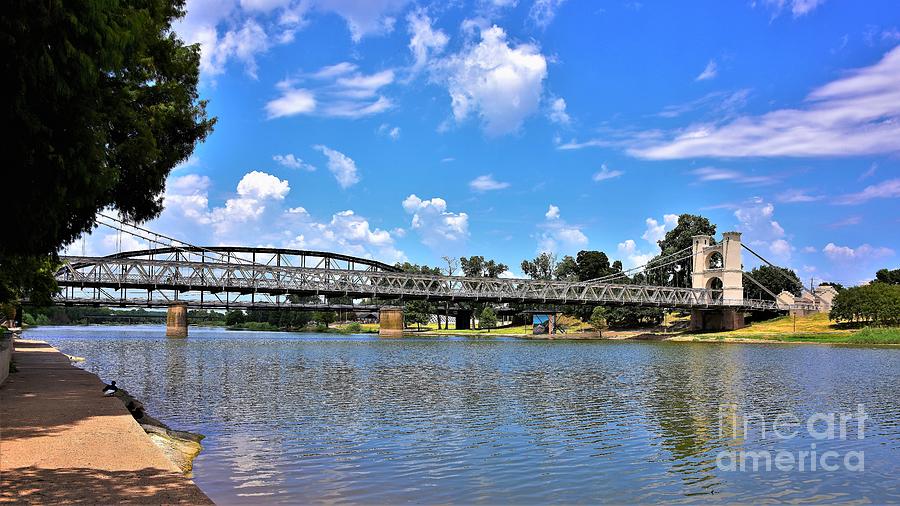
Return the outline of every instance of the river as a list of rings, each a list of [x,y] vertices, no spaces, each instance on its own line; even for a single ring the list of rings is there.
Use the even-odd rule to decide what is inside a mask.
[[[581,503],[864,502],[900,502],[900,348],[844,346],[583,341],[538,341],[498,338],[382,339],[378,337],[232,331],[192,327],[188,339],[166,339],[161,326],[93,327],[45,327],[27,331],[24,337],[46,340],[65,353],[87,358],[80,366],[122,386],[145,403],[149,413],[176,428],[205,434],[204,449],[194,464],[194,481],[218,504],[275,502],[386,503]],[[741,452],[792,455],[794,467],[767,465],[761,459],[755,472]],[[855,414],[829,438],[829,415]],[[771,423],[782,414],[780,435],[773,433]],[[803,470],[798,467],[804,451],[810,455]],[[867,418],[858,423],[860,404]],[[802,425],[790,429],[791,416]]]

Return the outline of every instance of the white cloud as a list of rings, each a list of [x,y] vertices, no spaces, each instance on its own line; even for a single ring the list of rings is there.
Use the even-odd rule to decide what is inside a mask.
[[[394,126],[388,125],[390,124],[382,123],[377,130],[380,135],[384,135],[395,141],[400,138],[401,131],[400,127]]]
[[[414,61],[411,71],[414,73],[420,71],[436,55],[442,53],[449,41],[449,37],[442,31],[433,29],[431,18],[427,16],[423,10],[419,9],[408,14],[407,18],[409,33],[411,37],[408,46],[413,55]]]
[[[601,164],[601,170],[593,175],[592,179],[596,182],[599,182],[615,178],[622,176],[625,172],[618,170],[610,170],[606,164]]]
[[[281,180],[274,176],[260,171],[253,171],[244,175],[237,187],[237,193],[243,197],[259,200],[272,199],[279,200],[283,200],[289,191],[290,188],[287,180]]]
[[[585,246],[589,241],[588,237],[583,233],[580,226],[569,224],[561,218],[559,208],[551,204],[545,214],[546,221],[538,227],[542,230],[537,236],[538,245],[537,252],[557,253],[561,249],[565,251],[570,251]]]
[[[381,113],[393,106],[391,100],[379,93],[380,89],[393,83],[395,79],[394,71],[389,69],[367,74],[356,71],[356,65],[345,62],[325,67],[305,77],[319,82],[310,88],[301,88],[297,86],[300,80],[296,79],[285,79],[276,84],[281,96],[268,102],[265,106],[269,119],[304,114],[316,114],[328,117],[337,117],[353,119]]]
[[[733,182],[750,186],[755,186],[773,184],[779,180],[772,176],[751,176],[738,171],[713,167],[701,167],[690,172],[701,182],[711,182],[724,181]]]
[[[290,153],[283,155],[274,155],[273,160],[285,167],[293,169],[300,169],[308,171],[315,171],[317,167],[305,162],[301,159]]]
[[[347,23],[353,42],[359,42],[364,36],[390,33],[393,29],[396,19],[390,14],[398,13],[410,0],[364,0],[360,1],[344,0],[318,0],[315,4],[318,9],[333,12],[344,18]]]
[[[824,0],[765,0],[764,4],[773,11],[773,17],[777,17],[785,8],[789,8],[794,18],[797,18],[808,14],[826,1]]]
[[[655,218],[647,218],[645,221],[647,228],[642,238],[651,244],[657,246],[659,241],[665,237],[666,232],[673,229],[677,226],[679,216],[675,214],[666,214],[663,218],[663,222],[659,223]]]
[[[322,145],[317,145],[313,147],[321,152],[328,158],[328,167],[342,188],[346,188],[360,181],[357,168],[354,160],[342,153]]]
[[[562,98],[556,98],[551,102],[548,117],[552,122],[562,125],[567,125],[570,123],[571,119],[566,110],[567,106],[566,101]]]
[[[652,138],[635,136],[628,151],[634,156],[650,159],[676,159],[700,157],[826,157],[883,154],[900,152],[900,145],[895,140],[900,137],[900,81],[900,45],[889,52],[876,64],[859,69],[814,90],[808,95],[802,107],[776,110],[759,116],[743,116],[722,124],[694,125],[662,136],[655,134]]]
[[[712,79],[717,76],[718,71],[716,62],[714,60],[710,60],[707,65],[701,73],[696,77],[696,81],[702,81]]]
[[[900,178],[883,181],[873,185],[867,186],[863,191],[843,195],[836,198],[835,203],[849,205],[864,203],[872,199],[889,198],[900,198]]]
[[[536,25],[542,28],[546,28],[553,20],[559,7],[566,1],[564,0],[535,0],[529,12],[529,19]]]
[[[547,76],[547,61],[535,44],[526,43],[510,47],[505,31],[496,25],[481,30],[481,41],[475,45],[469,44],[460,52],[442,61],[435,73],[434,78],[446,84],[451,98],[453,115],[457,122],[461,122],[474,113],[480,116],[485,132],[489,135],[501,135],[517,131],[525,119],[537,110],[543,90],[543,82]]]
[[[800,189],[789,189],[780,193],[775,197],[778,202],[787,203],[802,203],[822,200],[825,196],[821,195],[816,195],[810,194],[808,190]]]
[[[499,182],[494,179],[492,174],[479,176],[469,183],[470,188],[475,191],[481,192],[504,189],[509,187],[511,183],[505,182]]]
[[[411,228],[418,233],[423,244],[433,248],[449,247],[464,240],[468,237],[468,215],[464,212],[456,213],[447,211],[447,204],[444,199],[437,197],[427,200],[423,200],[414,194],[410,194],[401,204],[407,213],[412,215]]]
[[[617,253],[624,258],[624,263],[627,268],[631,268],[644,265],[657,255],[659,252],[649,252],[645,253],[638,250],[635,241],[631,239],[628,239],[617,245]]]
[[[311,113],[316,109],[316,102],[314,94],[310,90],[299,88],[295,88],[290,82],[283,81],[277,84],[281,92],[281,96],[268,102],[265,107],[269,119]]]
[[[863,244],[856,248],[852,248],[847,246],[839,246],[830,242],[822,250],[828,258],[834,261],[869,260],[891,256],[895,253],[892,249],[884,247],[874,247],[868,244]]]
[[[767,247],[771,253],[777,256],[777,260],[785,261],[790,258],[790,253],[794,249],[787,240],[785,230],[774,218],[775,206],[757,197],[740,206],[734,211],[734,215],[738,222],[737,229],[744,234],[743,240],[748,244]]]

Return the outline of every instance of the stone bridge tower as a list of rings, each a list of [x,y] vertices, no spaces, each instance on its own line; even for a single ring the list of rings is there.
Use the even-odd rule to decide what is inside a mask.
[[[719,296],[728,305],[730,301],[742,301],[744,297],[741,237],[741,232],[724,232],[722,241],[712,245],[712,237],[705,235],[693,236],[692,288],[723,290]],[[696,309],[692,311],[691,328],[695,330],[729,330],[745,326],[743,313],[730,309],[702,310]]]

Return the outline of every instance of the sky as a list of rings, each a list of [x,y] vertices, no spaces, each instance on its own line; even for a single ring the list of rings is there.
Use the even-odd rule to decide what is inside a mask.
[[[211,136],[168,177],[163,215],[145,226],[195,244],[269,246],[341,252],[385,261],[443,265],[442,256],[484,255],[510,265],[510,275],[521,276],[520,262],[546,250],[560,257],[585,249],[601,250],[631,268],[659,253],[656,243],[683,213],[702,214],[724,231],[741,231],[745,242],[773,262],[794,269],[802,279],[857,284],[872,279],[876,269],[900,267],[900,9],[894,1],[783,0],[680,2],[521,0],[417,2],[397,0],[187,0],[187,15],[173,26],[182,40],[202,45],[200,93],[218,122]],[[102,229],[68,247],[71,253],[97,254],[146,247],[146,243]]]

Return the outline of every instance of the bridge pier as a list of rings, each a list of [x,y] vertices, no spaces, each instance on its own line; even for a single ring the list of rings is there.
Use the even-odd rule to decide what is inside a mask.
[[[691,314],[690,327],[690,331],[718,331],[735,330],[745,326],[744,317],[744,313],[734,309],[728,309],[708,310],[694,309]]]
[[[390,307],[382,307],[379,311],[379,337],[402,337],[404,328],[404,318],[402,308]]]
[[[457,309],[455,330],[468,330],[472,328],[473,311],[471,310]]]
[[[166,332],[166,337],[179,338],[186,338],[188,334],[187,307],[187,303],[176,303],[169,306],[167,311]]]

